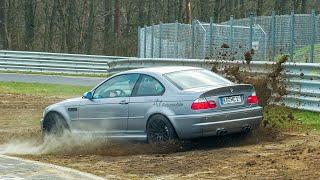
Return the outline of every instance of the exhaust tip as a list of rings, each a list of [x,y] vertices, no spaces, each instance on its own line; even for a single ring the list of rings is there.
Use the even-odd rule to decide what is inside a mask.
[[[221,128],[217,129],[217,133],[216,131],[217,136],[223,136],[227,134],[228,133],[227,130],[224,129],[224,128]]]
[[[242,132],[245,133],[249,133],[251,131],[251,127],[249,126],[245,126],[242,128]]]

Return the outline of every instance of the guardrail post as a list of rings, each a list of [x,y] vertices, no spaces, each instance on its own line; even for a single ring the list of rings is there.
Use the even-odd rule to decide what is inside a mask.
[[[249,39],[250,37],[249,42],[249,50],[253,49],[252,48],[253,36],[253,13],[250,13],[250,34]]]
[[[147,27],[148,26],[144,25],[144,58],[146,58],[147,54]]]
[[[311,19],[312,33],[311,44],[310,55],[310,59],[309,57],[310,61],[308,62],[313,63],[314,61],[314,48],[316,36],[316,15],[315,10],[312,10]]]
[[[179,29],[179,24],[177,20],[175,23],[175,58],[179,58],[178,51],[179,50],[178,47],[179,44],[178,43]]]
[[[213,53],[213,17],[210,17],[210,27],[209,34],[210,32],[209,41],[209,56],[214,56],[212,55]]]
[[[138,30],[138,42],[137,53],[137,57],[141,58],[141,28],[139,25]]]
[[[192,53],[191,58],[193,58],[194,60],[195,56],[195,38],[196,24],[195,19],[193,19],[192,22]]]
[[[163,25],[161,21],[160,20],[159,29],[159,58],[163,57],[162,56],[162,32],[163,34],[162,30],[163,26],[162,28]]]
[[[151,58],[154,58],[154,24],[152,24],[152,28],[151,39]]]
[[[271,29],[272,33],[272,59],[274,62],[276,47],[276,37],[275,39],[276,35],[276,18],[275,11],[272,11],[272,31]]]
[[[294,56],[293,58],[294,50],[294,42],[295,30],[295,26],[294,28],[295,24],[295,15],[293,10],[291,13],[291,36],[290,40],[291,38],[290,43],[290,61],[293,62]]]

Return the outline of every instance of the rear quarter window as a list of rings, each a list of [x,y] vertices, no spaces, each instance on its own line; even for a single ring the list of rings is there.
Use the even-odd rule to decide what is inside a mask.
[[[154,78],[150,76],[146,75],[142,75],[140,80],[139,81],[137,85],[136,95],[139,96],[159,96],[163,94],[165,90],[164,86],[157,80]]]

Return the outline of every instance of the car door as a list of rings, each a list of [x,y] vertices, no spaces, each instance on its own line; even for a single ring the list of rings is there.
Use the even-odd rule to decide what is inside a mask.
[[[122,75],[116,76],[106,81],[96,88],[93,92],[93,97],[91,100],[85,99],[80,103],[79,112],[79,117],[76,125],[79,130],[86,131],[93,131],[99,133],[113,133],[118,132],[120,133],[126,131],[127,127],[128,109],[128,102],[135,84],[139,78],[139,74],[126,74]]]
[[[129,108],[128,129],[128,133],[141,133],[145,132],[146,122],[145,116],[151,108],[157,108],[157,106],[161,104],[162,100],[162,96],[165,91],[165,87],[155,78],[151,76],[142,74],[139,79],[130,98]]]

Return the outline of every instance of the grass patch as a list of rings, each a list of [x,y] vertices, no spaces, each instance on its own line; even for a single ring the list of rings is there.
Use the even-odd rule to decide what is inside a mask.
[[[320,113],[316,112],[312,112],[303,110],[293,109],[287,107],[279,106],[266,106],[264,109],[264,119],[262,123],[262,126],[274,129],[289,131],[298,131],[315,130],[319,132],[320,132]]]
[[[316,112],[307,111],[299,110],[294,110],[293,113],[294,117],[304,125],[307,127],[311,128],[315,130],[320,131],[320,113]]]
[[[310,45],[308,46],[306,46],[298,49],[294,51],[294,60],[300,62],[309,62],[311,48]],[[314,61],[315,63],[319,63],[320,61],[320,44],[315,44],[314,49]]]
[[[293,57],[294,62],[297,62],[308,63],[310,58],[310,53],[311,49],[310,45],[306,46],[305,46],[298,49],[294,50],[294,59]],[[315,44],[314,49],[314,63],[320,63],[320,44]],[[284,55],[282,54],[283,55],[278,55],[274,58],[278,59],[282,56]],[[289,55],[291,54],[286,54]]]
[[[8,73],[21,74],[25,74],[42,75],[50,75],[63,76],[67,76],[84,77],[100,77],[105,78],[109,77],[114,74],[79,74],[81,73],[77,74],[61,73],[57,73],[51,72],[53,73],[47,72],[40,72],[24,71],[12,71],[10,70],[6,71],[0,70],[0,73]]]
[[[61,97],[70,96],[80,96],[85,92],[89,91],[91,88],[86,86],[82,86],[62,85],[48,84],[32,83],[12,82],[0,82],[0,90],[3,94],[4,93],[29,94],[39,96],[63,96]]]

